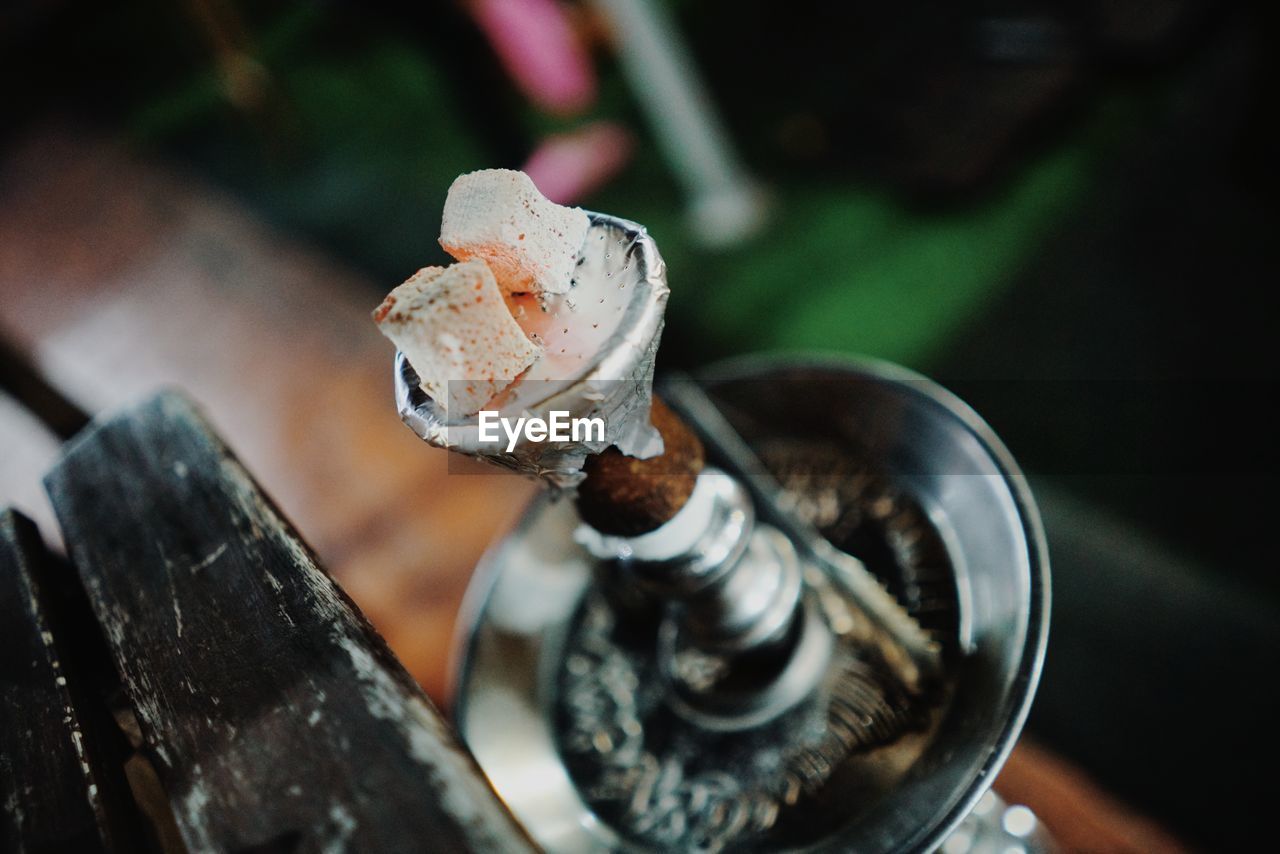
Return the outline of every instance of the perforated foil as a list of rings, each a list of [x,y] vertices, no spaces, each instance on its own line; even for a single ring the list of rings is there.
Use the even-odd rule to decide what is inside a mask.
[[[663,452],[662,438],[649,422],[654,366],[669,291],[665,265],[654,242],[642,226],[613,216],[590,213],[591,226],[581,251],[569,293],[523,302],[514,313],[525,332],[544,349],[541,357],[518,380],[485,407],[512,421],[523,416],[548,419],[552,411],[567,412],[569,418],[603,418],[604,440],[530,441],[522,436],[508,451],[508,437],[500,432],[498,442],[482,442],[478,415],[451,419],[419,386],[418,376],[401,352],[396,354],[394,370],[396,404],[402,420],[428,444],[494,463],[562,489],[576,486],[584,477],[581,470],[587,456],[615,445],[625,454],[646,460]]]

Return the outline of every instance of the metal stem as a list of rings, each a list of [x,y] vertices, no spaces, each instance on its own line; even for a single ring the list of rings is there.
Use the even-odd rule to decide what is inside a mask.
[[[751,495],[757,509],[766,520],[786,535],[805,558],[813,561],[841,580],[866,618],[879,628],[888,642],[881,647],[887,662],[894,667],[904,685],[917,689],[941,672],[941,652],[939,646],[865,567],[860,560],[835,548],[811,525],[784,510],[777,502],[779,486],[755,454],[697,383],[686,377],[670,377],[663,387],[663,398],[691,423],[697,425],[701,438]]]
[[[609,537],[584,527],[578,538],[595,556],[612,562],[624,581],[663,601],[682,603],[679,625],[696,646],[709,654],[743,654],[784,638],[796,612],[802,588],[798,558],[789,542],[770,528],[756,525],[752,503],[738,481],[717,470],[704,471],[684,508],[666,524],[651,533],[632,538]]]

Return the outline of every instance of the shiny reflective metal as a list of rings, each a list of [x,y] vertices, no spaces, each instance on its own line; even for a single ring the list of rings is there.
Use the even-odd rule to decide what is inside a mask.
[[[994,791],[987,791],[972,810],[943,843],[942,854],[1053,854],[1059,850],[1035,814],[1025,806],[1005,804]]]
[[[542,346],[542,356],[511,386],[488,405],[508,417],[535,415],[545,419],[552,410],[567,412],[569,417],[603,417],[606,430],[603,440],[529,442],[523,437],[509,453],[503,446],[480,442],[478,417],[450,421],[419,385],[418,377],[403,355],[397,352],[394,366],[395,400],[401,418],[420,438],[435,446],[478,457],[563,488],[581,481],[584,458],[614,444],[633,457],[648,458],[662,452],[661,438],[648,420],[653,373],[668,294],[665,263],[643,226],[612,216],[589,212],[591,224],[579,256],[573,284],[566,294],[545,296],[542,308],[532,307],[517,321]]]
[[[669,377],[663,388],[666,402],[698,427],[703,441],[711,453],[719,457],[750,493],[764,518],[788,537],[807,562],[818,564],[822,572],[841,579],[851,606],[861,619],[873,627],[865,641],[875,640],[884,660],[899,681],[913,692],[919,692],[941,675],[941,647],[870,572],[859,558],[835,548],[817,529],[798,514],[779,505],[783,490],[756,454],[698,383],[685,376]]]
[[[827,667],[834,638],[805,604],[802,563],[791,541],[774,527],[756,523],[754,509],[742,483],[711,467],[702,472],[685,506],[669,521],[654,531],[631,539],[604,535],[582,525],[575,538],[599,561],[598,579],[611,588],[613,602],[642,599],[656,606],[667,606],[654,653],[673,705],[682,716],[712,730],[727,731],[751,728],[788,710],[816,690]],[[755,661],[772,650],[787,661],[780,669],[762,673]]]
[[[577,538],[603,564],[602,575],[657,600],[681,603],[680,630],[706,654],[743,652],[774,640],[785,632],[799,600],[801,588],[799,562],[790,543],[769,527],[755,524],[753,508],[742,485],[722,472],[709,468],[699,476],[692,494],[677,515],[655,531],[633,538],[604,536],[584,525]]]
[[[822,802],[831,829],[819,838],[771,840],[771,844],[813,850],[900,851],[930,850],[940,844],[986,792],[1022,727],[1039,674],[1047,638],[1049,594],[1048,563],[1038,515],[1022,474],[992,431],[959,400],[932,383],[902,369],[876,362],[754,359],[719,366],[702,374],[704,385],[751,444],[779,436],[814,442],[836,440],[871,454],[897,487],[923,508],[946,548],[959,608],[954,660],[949,663],[950,697],[929,738],[888,792],[874,799],[832,783]],[[565,638],[585,599],[596,591],[597,560],[574,539],[578,523],[572,505],[543,498],[534,504],[517,530],[486,557],[468,598],[457,678],[455,717],[462,735],[496,790],[541,845],[554,852],[633,850],[637,847],[591,810],[570,773],[557,743],[554,717],[563,670]]]

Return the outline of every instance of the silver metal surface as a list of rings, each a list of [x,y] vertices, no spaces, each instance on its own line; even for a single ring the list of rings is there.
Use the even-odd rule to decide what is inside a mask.
[[[601,535],[587,526],[579,529],[578,540],[604,565],[602,574],[617,584],[629,584],[659,600],[680,604],[679,627],[686,640],[709,655],[742,653],[785,635],[799,601],[801,590],[799,561],[790,542],[768,526],[755,524],[753,506],[739,482],[712,468],[699,475],[694,491],[677,515],[654,531],[638,537],[628,538]]]
[[[928,731],[905,737],[902,750],[847,759],[845,771],[828,770],[820,799],[793,818],[789,799],[743,816],[745,830],[771,849],[887,851],[928,850],[940,844],[985,793],[1021,729],[1040,670],[1048,627],[1048,567],[1038,517],[1021,473],[994,435],[966,406],[930,382],[891,366],[870,362],[757,360],[721,366],[702,377],[717,404],[752,445],[782,436],[806,442],[832,441],[865,450],[903,493],[920,506],[945,546],[959,612],[947,667],[950,692]],[[609,682],[598,668],[574,678],[565,643],[585,612],[599,595],[598,562],[573,538],[578,521],[570,503],[537,501],[518,529],[486,558],[468,599],[454,713],[462,735],[495,788],[540,844],[552,851],[638,850],[668,828],[636,827],[637,818],[663,819],[665,801],[640,800],[640,808],[600,813],[601,793],[586,791],[566,763],[580,759],[558,729],[567,690],[606,684],[624,701],[642,687],[628,670],[607,670],[621,681]],[[766,730],[692,742],[702,771],[665,797],[716,799],[743,777],[752,756],[767,757],[773,743],[793,736]],[[614,762],[620,747],[611,740],[598,746]],[[686,837],[668,836],[679,843],[648,848],[689,848]],[[634,732],[637,722],[621,717],[619,733]],[[838,572],[810,589],[841,584]],[[709,773],[721,758],[729,774]],[[721,836],[735,844],[753,837]]]
[[[859,610],[879,631],[885,660],[893,667],[904,684],[916,689],[937,676],[941,666],[941,647],[870,573],[858,558],[834,548],[814,527],[778,505],[779,486],[750,447],[717,408],[700,385],[682,377],[664,384],[664,397],[671,406],[698,425],[705,442],[733,467],[732,471],[751,492],[752,497],[770,522],[781,529],[808,559],[823,565],[828,573],[840,576]]]
[[[973,809],[940,846],[941,854],[1053,854],[1057,849],[1044,827],[1030,809],[1021,805],[1006,805],[994,791],[987,791]]]
[[[613,602],[643,600],[648,607],[664,611],[655,649],[658,670],[669,690],[673,708],[684,717],[716,731],[746,729],[777,717],[814,693],[823,681],[834,638],[823,620],[803,609],[802,563],[789,539],[772,527],[756,523],[753,507],[741,482],[713,468],[700,473],[693,492],[678,514],[653,532],[631,538],[602,535],[585,525],[578,529],[577,539],[599,562],[598,578],[614,593]],[[760,659],[771,650],[780,667],[761,668]],[[797,632],[796,620],[806,621]]]
[[[667,298],[666,267],[653,241],[641,225],[612,216],[590,213],[591,225],[581,251],[573,283],[567,294],[545,296],[541,306],[531,304],[517,322],[543,349],[542,357],[487,406],[510,418],[533,415],[544,418],[553,410],[569,413],[569,417],[601,417],[605,423],[604,440],[530,442],[522,439],[508,452],[504,440],[498,444],[481,442],[478,417],[450,420],[421,388],[416,374],[403,355],[397,352],[394,365],[395,397],[400,417],[418,436],[432,445],[486,460],[562,488],[576,485],[582,478],[581,468],[586,457],[615,444],[626,454],[643,459],[662,453],[662,439],[649,421],[654,359],[660,338]]]

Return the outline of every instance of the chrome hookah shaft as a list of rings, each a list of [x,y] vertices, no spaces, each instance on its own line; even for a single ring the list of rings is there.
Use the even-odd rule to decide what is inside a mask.
[[[787,537],[773,527],[756,523],[752,502],[738,480],[716,469],[703,470],[689,499],[673,518],[651,533],[629,538],[607,536],[584,526],[578,533],[577,541],[602,562],[601,584],[617,593],[615,602],[640,599],[666,609],[654,653],[674,707],[687,719],[714,731],[747,729],[777,717],[812,695],[829,669],[834,638],[805,594],[802,563]]]
[[[680,625],[687,639],[706,654],[740,654],[783,641],[794,620],[803,587],[798,558],[788,539],[771,527],[756,525],[753,503],[739,481],[717,470],[703,470],[704,452],[700,438],[660,399],[654,398],[650,419],[663,438],[664,454],[648,460],[637,460],[610,449],[587,460],[585,481],[579,486],[577,505],[585,525],[578,537],[595,557],[610,564],[616,574],[604,580],[613,586],[634,585],[635,592],[652,601],[681,604]]]
[[[703,446],[684,423],[656,401],[654,419],[668,452],[652,461],[639,461],[606,452],[588,462],[578,501],[580,514],[593,527],[580,530],[578,540],[604,565],[603,584],[621,593],[617,601],[643,599],[667,611],[656,651],[660,667],[685,716],[720,730],[747,727],[778,715],[814,693],[828,672],[834,636],[814,594],[806,595],[805,567],[838,579],[846,593],[843,603],[859,613],[857,641],[876,649],[897,686],[911,694],[921,694],[941,670],[940,649],[858,560],[833,548],[820,535],[778,507],[776,483],[765,483],[762,465],[711,402],[689,381],[668,386],[679,407],[697,424],[735,475],[711,468],[693,475],[702,466]],[[766,514],[766,521],[756,521],[757,506]]]
[[[690,635],[707,651],[739,652],[780,640],[790,625],[799,599],[801,581],[796,555],[790,544],[776,536],[758,537],[751,501],[737,482],[721,471],[704,470],[686,505],[668,522],[654,532],[632,538],[611,537],[586,528],[580,534],[580,541],[598,558],[610,562],[653,599],[681,602],[684,610],[683,621]]]
[[[779,504],[780,486],[744,439],[737,432],[699,385],[688,377],[673,375],[662,385],[663,396],[674,408],[699,427],[701,436],[740,484],[744,486],[764,520],[783,533],[805,559],[821,567],[829,574],[840,579],[853,602],[874,629],[864,639],[876,642],[885,661],[904,685],[917,692],[941,673],[941,648],[858,558],[836,548],[811,525]]]

